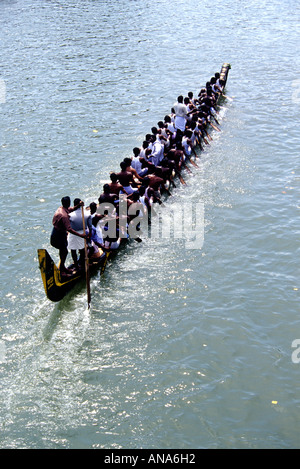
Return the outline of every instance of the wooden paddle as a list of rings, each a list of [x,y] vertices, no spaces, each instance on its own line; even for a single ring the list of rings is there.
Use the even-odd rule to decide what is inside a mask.
[[[188,167],[186,162],[183,162],[182,165],[190,174],[194,174],[193,173],[189,167]]]
[[[210,122],[209,124],[216,130],[220,132],[221,132],[221,130],[215,126],[215,125]]]
[[[222,96],[227,99],[231,101],[233,101],[233,98],[228,96],[223,93],[222,92]]]
[[[90,307],[91,300],[90,285],[89,264],[88,251],[87,242],[85,237],[84,239],[85,251],[85,266],[86,280],[87,292],[88,310]],[[85,224],[84,213],[84,208],[85,207],[81,206],[82,213],[82,217],[83,229],[84,234],[86,234]]]
[[[199,168],[199,166],[195,163],[196,162],[192,160],[191,157],[186,157],[189,162],[195,167]]]
[[[104,272],[108,261],[109,256],[110,258],[111,253],[110,251],[106,251],[105,254],[105,259],[101,268],[100,276],[101,274],[102,276]]]
[[[177,169],[175,169],[175,171],[179,178],[181,183],[184,185],[186,185],[186,183],[182,177],[179,170]]]
[[[213,113],[210,114],[211,116],[218,125],[220,125],[220,124],[217,119]]]
[[[167,193],[169,196],[172,196],[172,194],[167,187],[163,186],[165,187],[163,188]]]

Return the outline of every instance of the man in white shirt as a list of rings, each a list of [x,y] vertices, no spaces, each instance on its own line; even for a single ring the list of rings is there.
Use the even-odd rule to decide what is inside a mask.
[[[153,147],[151,155],[151,161],[155,166],[159,165],[162,160],[164,156],[164,146],[162,142],[159,137],[158,135],[153,145]]]
[[[84,267],[85,251],[85,242],[82,237],[76,236],[72,233],[68,233],[68,248],[71,252],[71,255],[76,269]],[[87,234],[92,228],[92,221],[91,217],[90,212],[84,210],[84,222],[86,230],[86,233],[84,233],[83,228],[83,223],[81,206],[74,211],[70,215],[70,220],[71,226],[76,232],[81,234]],[[78,206],[82,201],[78,198],[74,200],[74,206]],[[80,257],[78,261],[77,251],[79,251]]]
[[[131,162],[131,167],[135,169],[138,175],[143,178],[148,172],[148,168],[142,168],[142,163],[140,159],[141,157],[141,152],[140,148],[136,147],[134,148],[133,149],[133,153],[134,155]]]

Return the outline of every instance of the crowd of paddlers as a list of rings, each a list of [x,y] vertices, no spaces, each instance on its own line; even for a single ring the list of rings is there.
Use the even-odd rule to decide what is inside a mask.
[[[152,128],[150,133],[146,135],[141,147],[133,147],[133,155],[122,160],[119,170],[110,174],[110,181],[103,186],[103,191],[99,197],[98,203],[92,202],[84,211],[81,199],[75,199],[73,208],[69,197],[62,197],[62,206],[58,208],[53,217],[53,227],[51,235],[51,245],[58,249],[60,254],[60,270],[62,275],[72,275],[75,271],[84,268],[85,250],[88,244],[89,257],[95,261],[103,256],[106,250],[117,249],[123,239],[128,237],[132,221],[138,217],[148,216],[154,203],[162,204],[161,196],[166,192],[170,195],[170,188],[175,185],[174,179],[177,175],[181,183],[185,184],[181,173],[183,169],[189,170],[187,162],[197,166],[195,160],[198,156],[195,147],[202,149],[212,139],[208,130],[210,125],[219,131],[216,106],[219,97],[223,92],[225,83],[220,78],[220,74],[216,73],[196,97],[190,91],[186,97],[179,96],[171,109],[171,113],[167,115]],[[70,250],[73,261],[72,268],[66,268],[65,261]],[[120,206],[124,207],[124,202],[127,210],[125,214],[120,212]],[[134,227],[139,231],[139,224],[135,221]],[[140,236],[132,236],[139,242]]]

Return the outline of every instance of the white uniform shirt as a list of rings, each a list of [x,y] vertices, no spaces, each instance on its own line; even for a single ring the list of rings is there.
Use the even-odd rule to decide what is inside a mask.
[[[151,160],[156,167],[162,160],[164,156],[164,146],[160,141],[158,138],[154,143],[151,156]]]
[[[187,107],[182,103],[178,103],[177,101],[173,107],[175,111],[176,116],[175,119],[175,127],[183,132],[184,132],[186,124],[187,118]]]

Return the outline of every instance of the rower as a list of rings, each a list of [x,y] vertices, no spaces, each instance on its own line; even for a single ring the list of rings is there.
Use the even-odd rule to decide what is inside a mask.
[[[174,123],[172,123],[171,118],[169,115],[166,115],[164,119],[164,120],[166,127],[166,131],[168,135],[169,133],[170,145],[170,146],[175,142],[176,134],[176,129],[174,125]]]
[[[145,140],[144,140],[142,144],[142,146],[139,150],[139,158],[143,158],[145,157],[145,153],[148,147],[149,142]]]
[[[165,141],[164,140],[164,145],[165,149],[169,149],[170,147],[170,135],[167,131],[167,127],[165,123],[163,121],[159,121],[157,125],[158,125],[158,131],[160,136],[164,137]]]
[[[146,143],[147,141],[148,143],[147,149],[151,149],[151,151],[153,147],[153,143],[155,139],[153,135],[151,134],[146,134],[145,139]]]
[[[185,97],[187,98],[184,98],[184,103],[186,107],[187,111],[187,115],[186,118],[188,124],[192,119],[192,114],[196,109],[194,105],[191,102],[189,97]]]
[[[149,183],[148,181],[149,188],[153,190],[153,199],[154,203],[157,202],[160,204],[162,203],[161,198],[161,190],[166,190],[166,189],[163,178],[156,176],[155,171],[154,169],[154,173],[147,176]]]
[[[169,160],[174,161],[176,169],[176,170],[180,172],[181,171],[181,167],[184,161],[184,154],[182,148],[179,149],[177,146],[174,148],[173,148],[168,152],[167,157]]]
[[[120,164],[121,172],[117,173],[118,180],[119,182],[124,188],[127,194],[132,194],[136,189],[131,186],[132,183],[133,185],[133,176],[132,172],[127,170],[128,166],[126,162],[122,161]]]
[[[159,165],[162,160],[164,156],[164,142],[166,141],[165,137],[161,136],[157,133],[156,138],[153,144],[153,147],[151,156],[151,160],[155,166]]]
[[[171,114],[169,115],[171,119],[171,123],[175,124],[175,120],[176,116],[174,107],[172,107],[171,110]]]
[[[91,231],[92,227],[92,221],[90,213],[88,213],[85,209],[84,214],[84,225],[87,229],[85,234],[83,228],[83,220],[81,206],[81,200],[77,197],[74,201],[74,206],[77,207],[69,216],[72,229],[77,232],[75,236],[72,232],[69,232],[68,237],[68,248],[71,252],[71,254],[74,264],[76,270],[84,268],[85,256],[85,245],[84,241],[82,237],[78,237],[78,233],[83,234],[90,236]],[[79,261],[78,258],[78,251],[79,253]]]
[[[222,81],[221,83],[220,74],[218,71],[217,73],[215,73],[216,83],[217,85],[221,90],[222,93],[224,87]]]
[[[191,137],[192,145],[193,147],[197,145],[199,145],[201,150],[203,150],[201,143],[201,134],[199,129],[197,125],[197,122],[194,118],[190,124],[189,129],[191,132]]]
[[[144,150],[141,156],[141,148],[135,147],[133,149],[133,156],[131,159],[131,167],[136,170],[139,176],[143,177],[141,173],[142,173],[142,170],[140,158],[143,156],[144,156]]]
[[[150,183],[149,175],[144,178],[143,184],[139,190],[140,194],[142,194],[144,198],[144,202],[147,207],[149,211],[148,213],[150,218],[151,216],[151,208],[154,202],[156,202],[156,199],[154,194],[154,190],[149,186],[149,181]]]
[[[164,159],[161,164],[161,166],[156,166],[154,174],[157,176],[163,179],[163,183],[164,185],[162,189],[166,191],[170,196],[169,190],[171,182],[171,171],[169,167],[165,164],[166,159]]]
[[[138,237],[136,231],[141,232],[141,222],[144,217],[148,216],[148,210],[144,202],[145,201],[140,200],[140,194],[138,190],[132,194],[132,199],[130,207],[130,214],[128,217],[128,232],[129,236],[137,241],[141,242],[142,240]],[[143,195],[145,193],[142,191]]]
[[[102,216],[102,218],[109,217],[115,217],[115,215],[117,207],[119,201],[119,197],[115,194],[110,192],[110,188],[108,183],[103,186],[103,193],[99,196],[98,201],[97,214]]]
[[[100,222],[103,217],[103,216],[96,214],[95,213],[92,217],[91,240],[93,241],[93,242],[97,247],[102,249],[104,246],[103,236],[101,227],[99,222]]]
[[[186,130],[183,137],[182,141],[182,145],[185,156],[190,159],[192,152],[196,158],[197,156],[197,155],[193,147],[193,144],[191,139],[192,135],[192,133],[190,130]]]
[[[145,184],[139,188],[139,200],[144,206],[145,207],[144,212],[145,213],[150,209],[153,202],[153,198],[147,198],[146,195],[146,190],[147,188]]]
[[[115,174],[117,173],[111,173],[110,176],[111,182],[109,185],[109,190],[110,194],[114,194],[118,196],[118,198],[121,191],[123,192],[121,193],[127,194],[126,190],[125,189],[118,181],[118,176]]]
[[[210,82],[212,90],[214,94],[220,94],[222,91],[220,87],[217,83],[217,79],[214,77],[212,77]]]
[[[127,157],[128,158],[124,158],[124,161],[127,165],[126,170],[132,173],[134,183],[136,184],[134,185],[139,185],[139,184],[143,179],[144,178],[140,175],[139,174],[135,167],[132,166],[132,162],[134,165],[134,166],[138,166],[138,159],[133,162],[134,161],[132,159]],[[138,167],[139,170],[141,170],[141,166],[140,168]]]
[[[196,105],[196,100],[194,98],[193,92],[188,92],[188,97],[191,104]]]
[[[103,193],[99,196],[98,201],[100,205],[103,204],[114,204],[114,203],[118,198],[116,194],[110,192],[110,186],[107,182],[103,187]]]

